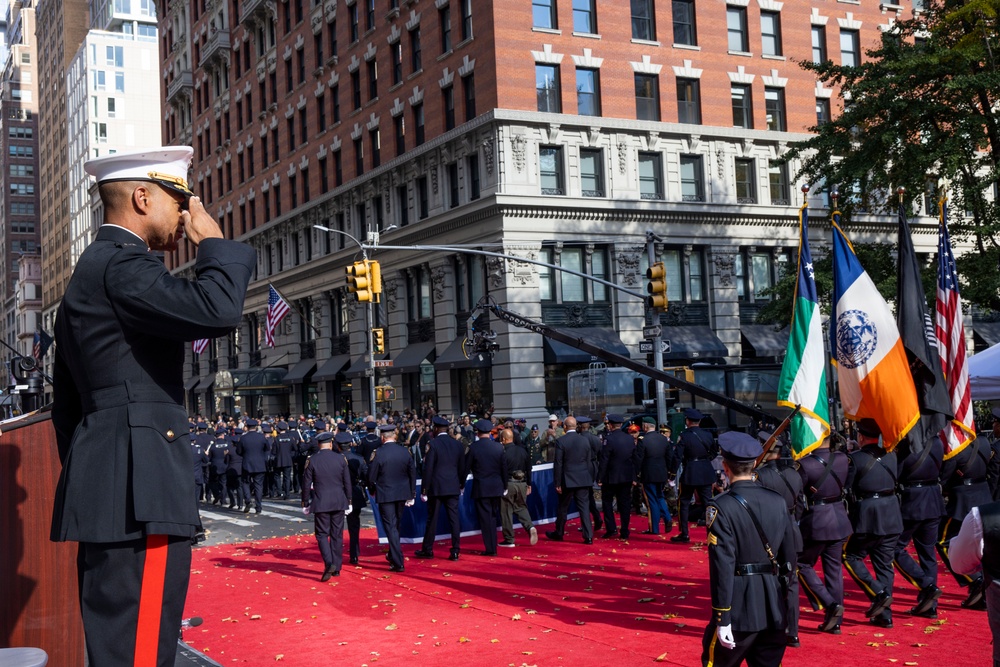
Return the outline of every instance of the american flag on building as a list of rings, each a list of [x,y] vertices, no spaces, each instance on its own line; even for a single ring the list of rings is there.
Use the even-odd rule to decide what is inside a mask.
[[[192,342],[192,349],[195,355],[199,355],[205,352],[209,344],[210,340],[208,339],[199,339]]]
[[[32,355],[40,363],[42,359],[45,356],[53,341],[52,337],[43,330],[45,329],[37,329],[34,335]]]
[[[267,313],[265,331],[265,342],[270,347],[274,348],[274,332],[280,322],[290,312],[290,307],[273,286],[269,284],[269,292]]]
[[[953,456],[974,440],[976,436],[966,353],[966,342],[956,267],[947,228],[947,201],[941,203],[938,246],[938,280],[936,294],[935,334],[938,341],[938,349],[954,412],[955,417],[941,432],[940,437],[944,445],[945,459]]]

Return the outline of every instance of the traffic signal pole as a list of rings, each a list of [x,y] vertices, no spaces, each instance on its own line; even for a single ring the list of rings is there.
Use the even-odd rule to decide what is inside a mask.
[[[652,340],[654,368],[658,371],[663,371],[662,330],[660,326],[659,308],[650,308],[646,309],[652,313],[652,323],[655,328],[655,335]],[[667,423],[665,392],[663,381],[655,380],[656,393],[657,427]],[[647,231],[646,236],[647,253],[649,266],[653,268],[656,263],[655,242],[658,237],[651,231]],[[666,278],[664,274],[662,278],[665,287]],[[655,279],[651,272],[650,278]]]

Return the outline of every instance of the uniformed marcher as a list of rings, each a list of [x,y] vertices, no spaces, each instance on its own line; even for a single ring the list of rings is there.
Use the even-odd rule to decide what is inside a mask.
[[[673,527],[672,518],[664,494],[664,486],[668,479],[668,466],[673,456],[673,446],[667,437],[656,431],[655,420],[644,420],[643,426],[644,432],[637,442],[635,452],[635,466],[638,477],[648,502],[649,526],[644,534],[660,534],[659,524],[662,518],[665,534],[671,533]]]
[[[780,664],[786,648],[786,587],[795,557],[791,521],[784,501],[780,495],[752,481],[753,465],[763,449],[754,437],[741,432],[726,432],[719,436],[724,469],[731,482],[729,490],[708,502],[706,518],[710,584],[713,613],[703,637],[702,665],[716,667],[739,665],[744,660],[751,666],[775,666]]]
[[[793,553],[798,554],[803,550],[803,542],[798,523],[802,510],[802,479],[793,467],[780,464],[791,460],[790,450],[780,442],[776,442],[761,465],[755,469],[756,481],[763,486],[781,495],[785,502],[793,530]],[[786,611],[788,646],[797,648],[800,644],[798,635],[799,623],[799,589],[796,562],[792,562],[793,567],[788,582]],[[762,430],[758,435],[758,440],[765,446],[772,434]]]
[[[370,462],[373,454],[376,449],[381,446],[382,441],[376,430],[378,426],[377,422],[368,420],[365,424],[366,432],[362,437],[358,448],[358,452],[365,460]]]
[[[257,420],[252,418],[245,421],[246,431],[242,435],[237,449],[243,458],[243,469],[250,493],[249,501],[244,511],[248,513],[251,502],[256,514],[262,513],[262,504],[263,486],[267,456],[270,447],[264,435],[257,430],[259,424]]]
[[[510,548],[515,546],[514,531],[514,517],[516,516],[524,529],[528,531],[530,545],[536,545],[538,538],[537,530],[534,526],[526,502],[532,491],[532,465],[530,455],[525,447],[517,443],[512,429],[506,428],[500,432],[500,442],[503,447],[508,476],[507,491],[501,501],[501,519],[503,539],[498,546]]]
[[[843,545],[853,531],[844,498],[848,475],[849,459],[845,452],[831,450],[830,439],[826,438],[818,448],[798,461],[799,470],[806,505],[799,523],[803,544],[798,560],[799,581],[814,610],[824,610],[824,620],[818,627],[820,631],[832,634],[841,634],[840,625],[844,611],[843,568]],[[819,578],[815,566],[818,559],[822,559],[823,580]]]
[[[411,506],[415,500],[416,488],[416,478],[415,463],[408,449],[396,442],[396,427],[392,425],[383,425],[379,427],[382,443],[378,448],[374,449],[369,467],[369,486],[378,505],[379,514],[390,550],[386,557],[389,562],[391,572],[404,572],[404,559],[400,544],[400,523],[405,506]]]
[[[981,436],[943,463],[941,477],[947,501],[945,512],[939,529],[938,552],[960,586],[967,587],[968,593],[961,605],[965,608],[984,609],[984,581],[981,573],[969,575],[951,569],[948,546],[951,538],[957,535],[963,521],[973,507],[984,505],[992,499],[986,475],[994,453],[986,437]]]
[[[604,446],[600,453],[597,481],[602,491],[602,504],[606,531],[601,537],[608,538],[620,537],[623,541],[630,538],[631,492],[636,480],[634,463],[635,447],[635,438],[621,430],[621,415],[609,414],[607,418],[608,423]],[[614,508],[616,502],[621,524],[620,534],[616,524]]]
[[[679,497],[680,505],[678,523],[679,534],[671,538],[670,542],[681,543],[690,543],[688,523],[690,508],[696,491],[702,503],[706,503],[713,498],[712,486],[716,479],[716,474],[712,464],[717,454],[716,445],[710,432],[700,427],[700,423],[704,416],[698,409],[689,408],[684,410],[686,428],[679,438],[677,449],[678,456],[669,472],[669,479],[675,479],[679,465],[683,463],[683,470],[680,481]]]
[[[243,476],[243,460],[236,446],[232,446],[227,449],[226,458],[226,490],[228,502],[227,507],[231,509],[243,509],[249,502],[247,485]]]
[[[208,459],[205,449],[197,442],[192,440],[191,445],[194,473],[194,478],[196,486],[196,500],[200,500],[203,494],[206,480],[203,473],[204,466],[207,465]]]
[[[497,556],[497,525],[500,519],[500,499],[507,491],[507,481],[509,477],[502,445],[491,438],[492,422],[487,419],[480,419],[473,425],[478,437],[471,445],[466,455],[466,468],[472,476],[472,494],[484,544],[483,556]]]
[[[345,430],[338,430],[334,437],[335,442],[339,445],[347,460],[352,486],[351,504],[352,510],[346,514],[346,519],[349,541],[349,564],[354,565],[359,565],[360,549],[360,529],[361,509],[367,505],[367,495],[366,491],[368,475],[368,464],[356,451],[356,443],[352,435]]]
[[[201,499],[204,495],[210,477],[204,474],[209,471],[209,462],[208,453],[213,440],[212,435],[208,433],[208,424],[203,421],[198,421],[195,425],[196,431],[192,438],[192,445],[200,450],[202,456],[194,455],[196,466],[201,464],[201,469],[195,471],[196,484],[198,485],[198,498]],[[198,461],[204,462],[198,465]]]
[[[577,424],[577,432],[587,438],[591,445],[593,452],[594,461],[599,462],[604,443],[602,439],[593,431],[591,418],[582,415],[576,418]],[[604,524],[602,512],[598,508],[596,501],[595,485],[591,485],[588,502],[589,506],[589,510],[595,534],[602,529]]]
[[[227,484],[226,473],[226,456],[229,445],[227,439],[217,439],[208,447],[209,467],[210,476],[209,479],[209,486],[212,497],[212,505],[219,505],[226,496],[226,488]]]
[[[895,452],[885,452],[880,443],[881,431],[874,419],[866,418],[858,421],[858,442],[862,449],[851,454],[847,484],[850,496],[849,512],[854,532],[845,543],[843,559],[848,572],[869,599],[870,605],[865,615],[877,627],[892,628],[891,608],[894,578],[893,560],[896,543],[903,528],[902,517],[896,491],[898,463]],[[865,557],[870,557],[874,577],[864,563]]]
[[[283,499],[287,501],[293,485],[292,472],[299,442],[299,438],[288,430],[287,422],[280,420],[277,424],[278,435],[273,439],[276,493]]]
[[[433,558],[433,545],[437,529],[439,510],[444,506],[451,536],[451,547],[448,559],[453,561],[459,559],[461,529],[458,502],[464,488],[467,475],[464,444],[449,435],[450,422],[442,416],[434,416],[431,422],[436,435],[428,442],[428,450],[424,460],[421,495],[427,506],[427,521],[421,549],[417,550],[414,555],[424,559]]]
[[[549,540],[562,541],[570,503],[574,502],[580,514],[584,544],[593,544],[593,526],[590,519],[589,508],[589,493],[596,476],[597,469],[591,444],[586,437],[576,431],[576,419],[571,416],[564,420],[565,434],[555,442],[553,477],[556,491],[559,496],[556,521],[554,530],[545,532]]]
[[[182,364],[185,344],[196,339],[224,337],[242,320],[246,289],[255,265],[255,251],[248,245],[224,239],[220,227],[186,185],[193,149],[184,145],[113,154],[88,161],[83,169],[97,180],[105,221],[79,259],[62,298],[56,318],[52,420],[63,467],[55,495],[51,539],[78,542],[79,595],[89,663],[101,667],[144,665],[173,666],[190,570],[191,542],[200,527],[185,412]],[[174,251],[182,237],[198,248],[189,279],[171,275],[154,251]],[[163,564],[160,568],[144,567],[148,561]],[[139,624],[140,609],[150,614]]]
[[[324,565],[321,581],[325,582],[334,576],[340,576],[342,563],[344,516],[352,511],[351,502],[352,497],[351,482],[346,458],[342,453],[333,450],[333,433],[324,432],[317,435],[320,450],[306,461],[303,475],[302,506],[306,514],[314,516],[314,531]]]
[[[953,571],[969,575],[978,574],[984,578],[983,598],[992,635],[993,651],[993,667],[1000,667],[1000,502],[990,502],[978,507],[972,508],[964,520],[958,533],[950,542]]]
[[[911,615],[929,618],[937,618],[937,600],[943,592],[937,585],[938,572],[935,548],[939,530],[940,518],[944,512],[944,504],[939,480],[944,454],[943,443],[937,436],[924,443],[922,450],[899,456],[898,481],[903,528],[895,547],[894,564],[905,579],[918,590],[916,605],[909,610]],[[912,540],[919,561],[915,560],[906,549]]]

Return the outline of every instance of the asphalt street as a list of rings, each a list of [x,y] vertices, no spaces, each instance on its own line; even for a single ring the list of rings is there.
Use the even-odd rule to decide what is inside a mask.
[[[313,521],[311,516],[303,514],[300,502],[297,497],[288,500],[266,499],[262,501],[262,511],[259,515],[253,511],[247,513],[234,509],[229,509],[223,504],[215,505],[203,502],[199,502],[199,510],[205,534],[205,540],[199,543],[198,547],[244,542],[303,534],[311,534],[313,530]],[[366,506],[362,511],[361,520],[362,528],[374,527],[374,520],[371,508]]]

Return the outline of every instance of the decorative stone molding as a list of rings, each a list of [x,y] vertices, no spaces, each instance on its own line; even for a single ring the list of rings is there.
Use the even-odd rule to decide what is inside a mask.
[[[390,311],[396,311],[398,303],[399,281],[395,278],[390,278],[383,281],[383,293],[386,298],[387,306]]]
[[[673,66],[674,73],[679,78],[700,79],[703,71],[702,69],[694,68],[692,66],[692,60],[687,60],[683,60],[683,67],[677,66]]]
[[[523,286],[536,285],[537,265],[508,258],[506,262],[507,268],[507,273],[510,277],[509,284]],[[522,257],[529,260],[538,260],[538,251],[537,246],[521,245],[506,245],[503,253],[513,257]]]
[[[810,21],[811,25],[817,25],[826,26],[830,18],[826,16],[821,16],[819,13],[819,8],[813,7],[811,12]]]
[[[582,56],[572,55],[571,57],[577,67],[582,67],[594,69],[599,69],[603,62],[603,58],[597,58],[592,55],[592,49],[584,47]]]
[[[400,98],[395,98],[393,105],[390,110],[390,113],[393,118],[399,117],[405,110],[405,106]]]
[[[543,51],[531,51],[533,58],[536,63],[551,64],[560,64],[564,54],[558,53],[552,53],[552,44],[543,44]]]
[[[366,62],[371,62],[376,56],[376,48],[374,44],[370,42],[368,45],[363,57]]]
[[[784,4],[775,0],[757,0],[761,10],[765,11],[769,11],[780,12]]]
[[[767,87],[777,87],[784,88],[789,80],[786,78],[779,77],[777,69],[772,69],[770,76],[762,76],[762,80]]]
[[[443,71],[441,79],[439,79],[439,85],[442,89],[452,85],[454,77],[454,73],[449,70],[446,66]]]
[[[643,249],[642,245],[619,250],[617,257],[618,271],[622,284],[626,286],[638,286],[641,282],[640,267]]]
[[[663,66],[658,64],[651,64],[651,56],[647,55],[642,55],[641,58],[642,58],[641,62],[629,61],[635,73],[643,74],[658,75],[661,71]]]
[[[380,117],[376,116],[374,112],[372,112],[366,126],[369,131],[373,130],[378,129],[380,122]]]
[[[423,102],[424,93],[422,89],[418,86],[414,86],[412,93],[412,95],[407,99],[411,106],[415,106]]]
[[[464,77],[473,72],[475,65],[475,59],[470,59],[468,55],[464,55],[462,64],[458,70],[458,74],[460,77]]]
[[[352,54],[351,60],[348,64],[348,68],[349,72],[353,73],[359,70],[360,64],[360,60],[357,56],[357,54]]]
[[[396,43],[400,40],[401,36],[401,31],[397,25],[393,24],[391,28],[390,33],[387,38],[387,43],[391,45]]]
[[[500,289],[504,287],[504,260],[496,257],[487,257],[485,261],[487,273],[487,279],[491,289]]]
[[[494,138],[491,136],[487,136],[482,143],[482,150],[487,174],[492,176],[493,172],[495,159],[495,149]]]
[[[525,165],[526,139],[523,134],[513,134],[511,137],[511,143],[512,155],[515,168],[519,173],[524,171]]]
[[[737,67],[737,72],[728,72],[728,76],[732,84],[733,83],[744,84],[748,85],[753,83],[755,75],[745,73],[745,66],[741,65]]]
[[[735,253],[715,251],[713,253],[712,260],[715,267],[715,271],[719,281],[719,285],[723,287],[731,287],[733,283],[736,255]]]
[[[854,19],[852,12],[846,12],[846,18],[838,18],[837,20],[840,28],[845,29],[860,30],[862,26],[862,22]]]
[[[411,31],[418,28],[420,23],[421,15],[416,13],[414,10],[411,10],[409,20],[406,22],[405,27],[408,31]]]
[[[431,282],[433,292],[435,301],[442,301],[445,296],[445,283],[447,275],[447,272],[444,266],[439,265],[434,267],[430,270]]]
[[[620,137],[617,144],[618,160],[619,173],[623,175],[627,174],[628,154],[629,148],[626,140]]]
[[[830,99],[833,94],[833,90],[825,88],[822,82],[818,81],[817,80],[815,88],[815,97],[820,98]]]

